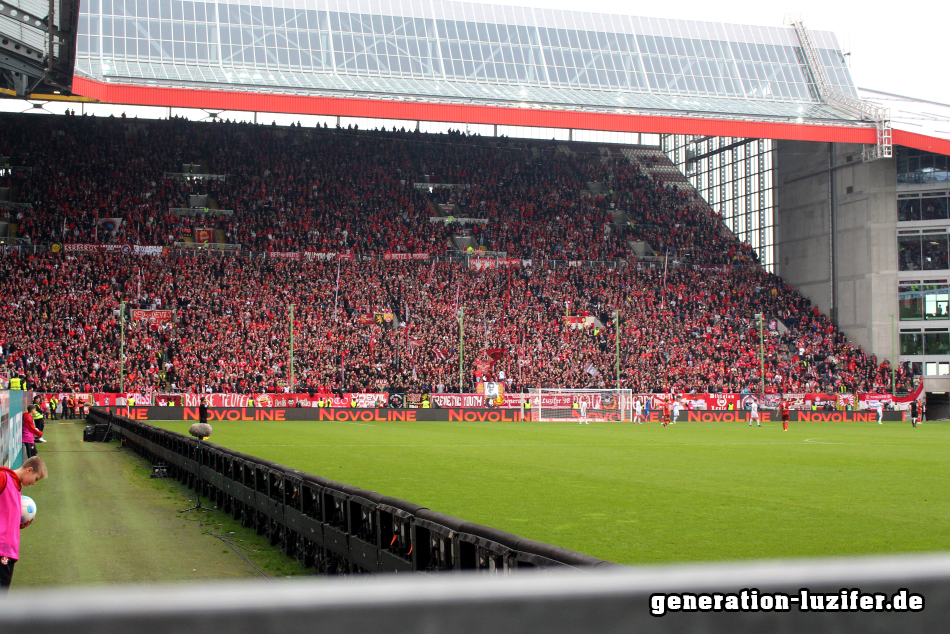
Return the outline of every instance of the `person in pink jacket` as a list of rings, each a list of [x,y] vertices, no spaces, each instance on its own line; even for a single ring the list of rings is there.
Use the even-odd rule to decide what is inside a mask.
[[[35,444],[36,439],[42,437],[43,433],[37,429],[34,423],[33,413],[36,409],[36,405],[30,405],[27,411],[23,416],[22,427],[24,451],[26,459],[37,455]]]
[[[33,522],[21,523],[22,513],[21,506],[22,488],[33,485],[38,481],[47,477],[47,468],[42,458],[34,456],[26,460],[21,467],[15,470],[0,466],[0,593],[5,593],[11,584],[14,566],[19,558],[20,531]]]

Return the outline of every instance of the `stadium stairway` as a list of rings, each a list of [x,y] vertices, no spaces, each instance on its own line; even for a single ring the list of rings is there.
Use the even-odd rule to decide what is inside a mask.
[[[641,259],[654,256],[655,254],[648,242],[641,240],[636,241],[631,240],[627,243],[636,256]]]
[[[453,237],[453,241],[456,247],[460,252],[465,253],[469,247],[477,251],[481,249],[472,236],[457,235]]]

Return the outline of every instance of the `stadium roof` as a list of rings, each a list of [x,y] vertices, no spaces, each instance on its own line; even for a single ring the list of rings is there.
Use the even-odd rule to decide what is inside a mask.
[[[916,144],[901,143],[919,149],[950,154],[950,105],[913,98],[870,89],[860,88],[859,95],[862,99],[889,109],[891,117],[891,124],[897,134],[906,140],[916,138]]]
[[[232,0],[228,2],[137,0],[90,0],[82,5],[74,93],[118,103],[442,121],[647,132],[701,134],[875,143],[874,125],[824,102],[794,29],[650,18],[457,2],[385,0]],[[834,34],[815,30],[809,34],[826,83],[844,95],[858,97]]]

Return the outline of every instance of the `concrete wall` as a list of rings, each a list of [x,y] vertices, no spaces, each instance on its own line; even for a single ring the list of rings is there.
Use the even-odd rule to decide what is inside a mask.
[[[897,315],[896,164],[893,159],[867,163],[861,162],[861,145],[776,141],[775,174],[777,272],[834,320],[849,339],[877,355],[880,360],[892,358],[891,315]]]

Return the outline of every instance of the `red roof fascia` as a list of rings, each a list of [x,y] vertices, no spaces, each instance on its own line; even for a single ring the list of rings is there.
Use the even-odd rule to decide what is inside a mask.
[[[903,130],[892,130],[892,140],[895,145],[913,148],[929,152],[950,155],[950,139],[937,138]]]
[[[850,143],[875,143],[876,135],[874,128],[735,120],[696,116],[663,116],[611,113],[601,113],[459,104],[445,104],[365,99],[240,92],[185,88],[155,87],[105,83],[76,76],[73,81],[73,92],[105,103],[245,111],[430,121],[629,132],[700,135]]]

